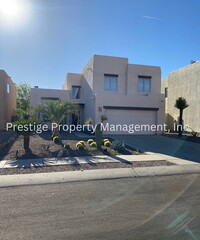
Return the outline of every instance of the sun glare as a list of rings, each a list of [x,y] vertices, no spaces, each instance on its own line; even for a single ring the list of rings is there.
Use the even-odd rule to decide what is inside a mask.
[[[15,0],[0,0],[0,8],[1,14],[2,14],[8,17],[18,17],[20,14],[20,7],[19,3]]]
[[[6,26],[8,24],[16,25],[16,23],[21,23],[26,22],[25,19],[28,16],[27,5],[24,4],[27,3],[23,0],[0,0],[0,22],[1,26],[2,24]]]

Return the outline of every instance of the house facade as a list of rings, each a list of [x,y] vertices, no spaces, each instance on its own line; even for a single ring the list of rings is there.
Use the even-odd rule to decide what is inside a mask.
[[[177,98],[182,97],[186,98],[189,107],[184,110],[183,115],[185,130],[189,131],[194,130],[192,131],[200,132],[200,109],[199,105],[200,99],[200,62],[193,62],[189,65],[173,72],[169,73],[168,77],[162,80],[162,92],[165,93],[165,121],[169,129],[173,131],[176,130],[176,126],[179,121],[179,110],[174,107],[175,102]]]
[[[106,123],[114,125],[163,125],[164,123],[164,96],[161,92],[161,71],[160,67],[154,66],[149,66],[133,64],[129,64],[127,58],[114,57],[95,55],[93,57],[83,69],[82,73],[68,73],[63,86],[63,90],[66,91],[66,99],[75,102],[80,105],[81,112],[80,120],[82,124],[90,117],[94,123],[100,122],[102,115],[107,117]],[[135,132],[135,134],[152,134],[161,133],[163,130],[153,130],[140,129]],[[122,133],[126,135],[127,131],[121,131],[120,127],[114,131],[107,130],[110,133]],[[35,90],[31,90],[31,96]],[[41,98],[42,94],[38,99]]]
[[[15,85],[8,74],[3,70],[0,70],[0,130],[5,130],[6,128],[6,123],[11,122],[13,117],[16,116],[16,89]]]

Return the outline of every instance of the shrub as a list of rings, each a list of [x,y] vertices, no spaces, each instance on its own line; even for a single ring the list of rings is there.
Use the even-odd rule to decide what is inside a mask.
[[[79,142],[76,144],[76,148],[79,150],[83,150],[84,149],[84,145]]]
[[[70,149],[70,145],[66,143],[65,145],[64,143],[64,148],[66,149]]]
[[[124,145],[122,144],[123,143],[117,140],[116,140],[112,142],[111,147],[113,149],[116,151],[121,152],[123,152],[125,149]]]
[[[82,140],[77,143],[81,143],[84,147],[85,143],[83,140]]]
[[[91,125],[92,123],[92,119],[90,118],[88,118],[85,122],[86,125]]]
[[[104,146],[108,147],[112,146],[111,145],[110,141],[105,141],[104,144]]]
[[[110,149],[110,154],[113,155],[117,155],[117,153],[114,149]]]
[[[107,116],[105,115],[101,115],[101,121],[102,123],[107,120],[108,120]]]
[[[58,136],[55,136],[53,139],[54,144],[55,143],[59,143],[60,139]]]
[[[88,139],[87,143],[90,145],[90,144],[94,142],[94,140],[92,139]]]
[[[93,148],[97,147],[97,146],[96,142],[92,141],[94,142],[90,143],[90,147],[95,147]]]

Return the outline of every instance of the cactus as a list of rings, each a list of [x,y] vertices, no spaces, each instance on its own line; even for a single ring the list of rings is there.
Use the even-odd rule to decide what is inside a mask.
[[[85,143],[83,140],[82,140],[80,140],[79,143],[81,143],[84,147]]]
[[[111,142],[109,141],[105,141],[104,144],[104,146],[109,147],[111,146]]]
[[[97,149],[101,150],[99,149],[101,149],[102,141],[102,136],[101,123],[99,123],[96,125],[95,136],[95,140],[97,144]]]
[[[94,140],[92,139],[88,139],[87,143],[90,145],[90,144],[94,142]]]
[[[65,143],[64,146],[65,149],[70,149],[70,145],[67,143]]]
[[[91,144],[90,142],[90,147],[94,147],[93,148],[97,147],[97,146],[96,142],[92,142]]]

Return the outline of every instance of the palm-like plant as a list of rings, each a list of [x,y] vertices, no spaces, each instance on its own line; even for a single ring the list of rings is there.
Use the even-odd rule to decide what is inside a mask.
[[[180,97],[177,99],[176,100],[174,107],[177,107],[175,108],[179,109],[180,112],[179,115],[180,113],[179,118],[179,123],[178,130],[180,138],[182,136],[183,124],[183,110],[189,106],[185,98],[181,97]]]
[[[52,123],[56,123],[58,126],[64,119],[64,118],[74,113],[76,114],[78,112],[79,108],[77,104],[67,101],[48,101],[44,104],[41,104],[37,107],[37,111],[43,113],[46,118]],[[55,129],[54,127],[52,134],[52,138],[56,136],[59,136],[59,130],[57,126]]]
[[[24,118],[26,119],[19,120],[14,122],[14,126],[15,124],[16,128],[14,128],[14,130],[15,131],[19,134],[23,135],[24,142],[23,140],[24,149],[27,150],[29,149],[30,137],[30,135],[34,133],[35,132],[34,128],[29,125],[35,125],[36,129],[38,124],[39,125],[40,125],[37,121],[36,119],[30,119],[27,117]],[[19,130],[19,128],[21,128],[22,126],[22,130]]]

